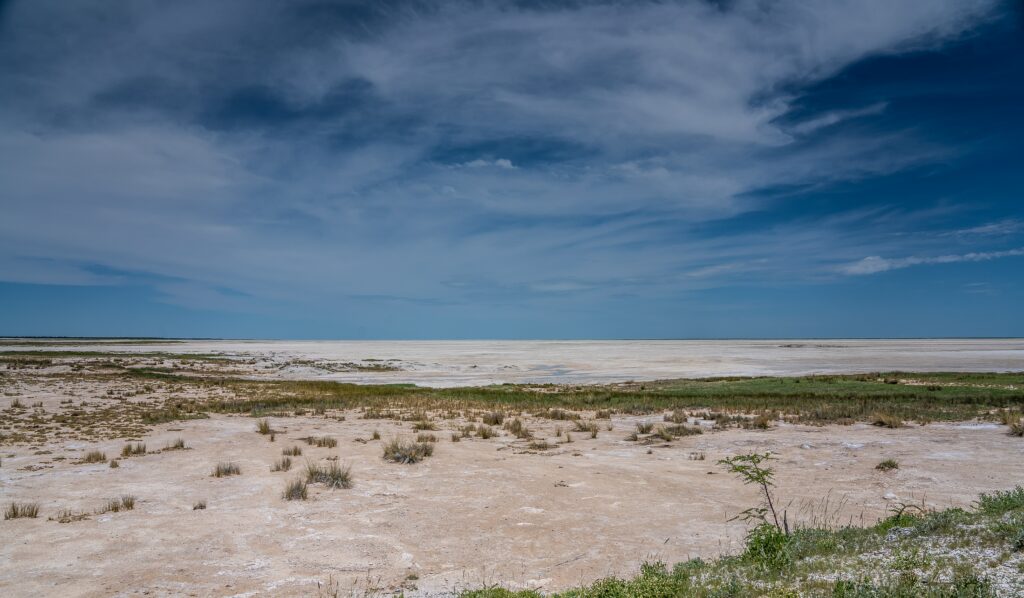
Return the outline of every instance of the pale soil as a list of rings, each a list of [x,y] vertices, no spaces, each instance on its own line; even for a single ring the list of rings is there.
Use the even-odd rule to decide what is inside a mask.
[[[524,452],[526,442],[507,436],[450,442],[450,431],[462,422],[439,419],[435,456],[411,466],[383,462],[381,441],[357,442],[379,429],[384,439],[415,434],[408,422],[362,419],[348,411],[345,422],[319,417],[272,418],[276,442],[256,433],[253,418],[225,416],[160,425],[142,438],[152,452],[181,436],[192,449],[121,459],[119,468],[74,463],[88,450],[99,449],[114,458],[124,441],[87,442],[68,440],[31,446],[3,446],[0,499],[39,502],[40,518],[0,521],[0,596],[218,595],[316,596],[317,582],[338,581],[344,596],[353,590],[405,588],[407,594],[438,593],[495,583],[555,590],[611,574],[632,575],[646,558],[672,562],[739,551],[745,525],[727,519],[758,501],[756,491],[724,473],[716,460],[733,454],[770,450],[778,455],[779,494],[790,502],[790,521],[820,516],[827,496],[833,521],[871,523],[895,500],[938,507],[970,505],[979,492],[1006,489],[1024,481],[1024,444],[994,424],[945,425],[888,430],[863,425],[816,427],[782,425],[767,431],[733,429],[678,439],[669,446],[648,446],[623,440],[639,421],[661,419],[614,415],[612,432],[603,419],[597,440],[573,431],[573,442],[542,453]],[[285,502],[280,493],[306,462],[336,455],[352,466],[355,488],[335,491],[311,485],[309,501]],[[134,511],[89,516],[87,520],[63,524],[46,519],[64,508],[92,512],[107,500],[127,492],[139,498]],[[303,448],[290,473],[272,473],[269,466],[292,444]],[[571,423],[525,418],[533,432],[553,442],[555,425],[571,428]],[[240,476],[217,479],[209,475],[216,462],[238,462]],[[310,447],[300,437],[329,434],[340,442],[334,449]],[[883,474],[873,467],[884,458],[898,459],[901,469]],[[192,511],[196,500],[207,500],[207,510]],[[29,405],[41,397],[21,396]]]
[[[159,343],[75,341],[34,344],[12,339],[0,339],[0,350],[69,350],[219,354],[252,362],[255,377],[298,379],[328,379],[361,383],[409,383],[439,387],[483,385],[497,383],[561,383],[584,384],[723,376],[799,376],[812,374],[893,371],[962,371],[985,372],[1024,371],[1024,339],[774,340],[722,340],[522,341],[264,341],[194,340]],[[385,370],[363,369],[374,366],[386,366]]]

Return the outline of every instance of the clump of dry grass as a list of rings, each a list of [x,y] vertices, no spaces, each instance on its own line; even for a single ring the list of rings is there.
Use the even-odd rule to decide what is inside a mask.
[[[683,424],[688,422],[688,417],[687,413],[679,410],[675,410],[670,413],[664,415],[663,420],[666,422],[677,424]]]
[[[537,440],[529,442],[528,448],[532,450],[546,450],[553,447],[545,440]]]
[[[888,471],[898,469],[899,465],[897,461],[893,459],[885,459],[878,464],[875,468],[880,471]]]
[[[434,434],[426,433],[422,433],[417,435],[416,442],[437,442],[437,438]]]
[[[608,409],[598,410],[595,414],[595,419],[611,419],[612,411]]]
[[[97,450],[93,450],[95,451],[90,451],[82,458],[81,463],[105,463],[107,460],[105,453]]]
[[[145,443],[128,443],[122,448],[121,457],[123,458],[140,455],[144,455],[148,452]]]
[[[240,468],[236,463],[230,462],[223,462],[217,464],[213,470],[212,477],[220,478],[240,474]]]
[[[297,479],[288,483],[283,493],[283,498],[286,500],[307,500],[308,494],[307,483],[302,479]]]
[[[324,437],[311,437],[313,436],[304,438],[304,440],[307,444],[321,448],[333,448],[337,446],[337,440],[332,437],[322,436]]]
[[[596,422],[592,422],[576,421],[575,424],[576,431],[589,433],[591,438],[597,438],[598,434],[599,428]]]
[[[533,434],[532,433],[519,418],[516,418],[504,424],[504,428],[520,439],[525,439],[532,438]]]
[[[272,472],[285,471],[289,471],[292,465],[292,461],[290,457],[283,457],[273,463],[271,470]]]
[[[69,509],[61,509],[57,514],[57,516],[48,519],[60,523],[69,523],[88,519],[89,515],[88,513],[79,513]]]
[[[96,513],[101,514],[109,512],[115,512],[133,510],[135,505],[136,499],[134,495],[122,495],[120,498],[108,500],[105,506]]]
[[[765,413],[761,413],[752,419],[744,422],[742,427],[750,429],[768,429],[771,427],[774,420],[773,414]]]
[[[579,414],[568,411],[558,408],[554,408],[534,413],[534,417],[558,420],[575,420],[580,418]]]
[[[504,414],[496,411],[492,411],[484,414],[481,418],[481,421],[485,424],[491,426],[502,425],[504,418]]]
[[[460,442],[461,438],[459,434],[455,432],[452,432],[451,437],[451,441],[454,442]]]
[[[321,465],[310,462],[306,464],[306,483],[321,483],[329,488],[340,489],[347,489],[352,487],[353,483],[351,472],[351,467],[348,465],[340,466],[335,462],[331,462],[325,465]]]
[[[432,422],[427,420],[421,420],[413,423],[413,429],[417,431],[433,431],[438,429],[436,425]]]
[[[874,414],[870,419],[871,424],[875,426],[896,429],[904,427],[904,423],[902,419],[894,415],[887,413],[880,412]]]
[[[497,435],[497,433],[491,427],[480,424],[475,429],[476,436],[482,439],[489,439]]]
[[[120,466],[118,460],[115,459],[110,461],[109,467],[112,468],[119,468]]]
[[[432,443],[402,441],[398,439],[393,439],[384,446],[383,455],[384,459],[388,461],[399,463],[411,464],[419,462],[433,454],[434,446]]]
[[[178,438],[173,442],[166,446],[164,450],[186,450],[189,448],[185,442],[182,438]]]
[[[652,432],[653,428],[653,423],[649,422],[639,422],[636,424],[637,434],[648,434]]]
[[[12,502],[4,509],[4,519],[7,520],[21,518],[34,518],[38,517],[39,507],[38,503],[27,503]]]
[[[204,510],[207,508],[207,504],[205,500],[198,500],[200,501],[196,501],[193,505],[192,510]]]
[[[381,438],[380,432],[378,430],[374,430],[371,437],[372,440],[380,440]]]
[[[287,456],[302,456],[302,449],[298,446],[291,446],[293,447],[282,449],[282,455]]]
[[[262,419],[257,422],[256,427],[257,432],[262,435],[270,435],[273,431],[269,422],[267,419]]]
[[[1020,437],[1024,437],[1024,420],[1021,420],[1010,425],[1009,434],[1012,436]]]

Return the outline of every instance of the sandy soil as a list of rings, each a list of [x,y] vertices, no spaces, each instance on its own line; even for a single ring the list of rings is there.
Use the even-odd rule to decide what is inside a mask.
[[[526,452],[525,442],[507,436],[451,442],[449,430],[460,422],[440,419],[436,454],[418,465],[384,463],[380,441],[360,442],[379,429],[384,439],[413,436],[410,422],[361,419],[349,412],[346,421],[312,417],[272,418],[276,442],[256,433],[252,418],[227,416],[162,425],[143,438],[151,451],[182,437],[191,448],[123,459],[119,468],[74,463],[89,449],[118,455],[124,441],[5,448],[0,473],[2,501],[38,501],[40,518],[0,521],[0,596],[224,595],[317,595],[317,584],[337,583],[345,596],[351,591],[406,589],[407,595],[444,593],[493,583],[553,590],[612,574],[631,575],[646,558],[671,562],[738,551],[745,526],[727,519],[757,501],[756,492],[728,475],[714,462],[731,454],[770,450],[778,455],[779,494],[790,502],[790,519],[823,518],[823,498],[829,500],[828,519],[871,523],[895,500],[940,507],[969,505],[979,492],[1005,489],[1024,479],[1024,445],[993,424],[940,424],[889,431],[864,425],[820,427],[782,425],[767,431],[729,430],[678,439],[669,446],[647,446],[623,440],[639,421],[661,419],[616,416],[610,432],[604,420],[598,438],[574,432],[572,442],[544,452]],[[312,485],[309,501],[285,502],[280,493],[307,459],[317,461],[331,456],[352,466],[355,488],[335,491]],[[64,524],[46,519],[63,508],[92,512],[108,499],[127,493],[137,496],[136,509]],[[303,447],[291,473],[269,471],[285,446]],[[230,460],[240,465],[242,475],[220,479],[209,476],[214,464]],[[555,421],[527,419],[531,430],[554,442]],[[326,434],[339,440],[336,448],[311,448],[299,438]],[[885,457],[899,460],[899,471],[884,473],[873,469]],[[207,510],[192,510],[197,500],[207,500]]]
[[[42,350],[67,349],[142,352],[216,353],[256,360],[258,376],[295,379],[331,379],[362,383],[413,383],[436,387],[513,383],[600,383],[694,377],[770,375],[774,376],[885,371],[970,371],[981,372],[1024,371],[1024,339],[924,339],[916,340],[761,340],[739,341],[188,341],[171,344],[65,343],[35,347]],[[394,367],[395,371],[340,371],[338,366],[353,363]],[[34,347],[10,341],[0,340],[0,350],[29,350]]]

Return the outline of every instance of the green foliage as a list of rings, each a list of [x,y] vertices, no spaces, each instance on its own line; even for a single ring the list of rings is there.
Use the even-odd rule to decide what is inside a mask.
[[[788,534],[788,529],[784,529],[784,524],[780,522],[774,505],[775,501],[771,489],[774,485],[774,470],[761,464],[772,459],[771,452],[761,454],[757,453],[736,456],[720,460],[719,464],[726,466],[730,472],[735,474],[746,484],[752,484],[760,487],[764,496],[763,506],[749,508],[741,512],[735,519],[768,523],[768,516],[771,515],[771,522],[778,531],[783,531]]]
[[[772,524],[763,523],[749,530],[746,539],[746,550],[743,556],[748,560],[767,570],[777,571],[785,568],[792,564],[793,560],[790,548],[792,543],[791,537]]]
[[[1013,490],[1007,491],[998,491],[991,494],[981,494],[977,503],[977,509],[981,512],[992,515],[999,515],[1011,511],[1021,510],[1024,509],[1024,487],[1018,485]]]

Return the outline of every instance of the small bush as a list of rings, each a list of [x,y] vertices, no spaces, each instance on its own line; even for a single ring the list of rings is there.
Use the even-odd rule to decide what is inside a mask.
[[[285,471],[289,471],[292,465],[292,461],[290,457],[283,457],[275,462],[271,469],[272,472]]]
[[[301,456],[302,452],[301,448],[297,446],[293,446],[282,450],[282,455],[287,456]]]
[[[107,460],[105,453],[98,451],[90,451],[85,455],[81,461],[83,463],[105,463]]]
[[[1024,510],[1024,487],[1018,485],[1013,490],[1005,491],[998,491],[991,494],[981,494],[977,503],[978,510],[984,513],[992,515],[1000,515],[1010,511]]]
[[[223,462],[216,465],[211,476],[219,478],[234,475],[240,475],[240,469],[237,464],[230,462]]]
[[[489,412],[482,416],[481,420],[484,424],[492,426],[502,425],[504,418],[504,414],[500,412]]]
[[[283,494],[283,498],[286,500],[307,500],[308,494],[307,483],[301,479],[296,479],[288,484]]]
[[[266,419],[262,419],[257,422],[256,427],[257,432],[262,435],[268,435],[272,433],[272,429],[268,420]]]
[[[21,518],[34,518],[38,517],[39,507],[38,503],[25,503],[11,502],[4,511],[4,519],[7,520]]]
[[[325,484],[328,488],[343,489],[351,488],[353,483],[350,465],[339,466],[335,461],[325,465],[320,465],[312,463],[307,463],[305,475],[307,483],[320,483]]]
[[[430,443],[412,442],[406,442],[395,439],[384,445],[383,455],[384,459],[392,462],[410,464],[416,463],[432,455],[434,449],[434,445]]]
[[[898,462],[892,459],[885,459],[878,464],[875,468],[880,471],[887,471],[894,470],[899,468]]]
[[[772,524],[764,523],[753,528],[748,534],[746,540],[746,551],[743,557],[769,570],[777,571],[784,568],[792,563],[792,557],[790,549],[792,538]]]

